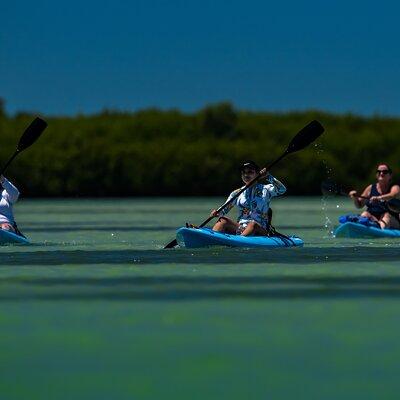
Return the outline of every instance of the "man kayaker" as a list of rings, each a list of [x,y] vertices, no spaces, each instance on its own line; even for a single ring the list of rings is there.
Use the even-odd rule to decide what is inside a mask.
[[[361,196],[370,198],[368,200],[358,197],[356,190],[351,190],[349,193],[350,198],[352,198],[356,207],[359,208],[368,207],[361,215],[361,217],[365,217],[372,221],[377,223],[382,229],[388,228],[399,229],[400,225],[398,214],[392,213],[387,206],[386,201],[387,201],[400,196],[400,186],[392,183],[392,170],[386,163],[377,164],[376,175],[376,183],[371,184],[365,188],[361,195]]]
[[[264,169],[260,170],[259,166],[253,161],[249,160],[241,164],[240,168],[242,180],[246,184],[252,180],[259,172],[262,178],[266,178],[268,183],[264,184],[259,182],[247,189],[235,200],[218,214],[216,210],[212,210],[211,216],[219,218],[212,230],[221,232],[246,236],[254,235],[255,236],[267,236],[269,224],[269,205],[272,198],[281,195],[286,192],[286,187]],[[235,205],[239,210],[239,215],[236,222],[225,216]],[[226,201],[228,201],[238,193],[243,187],[232,192]]]
[[[19,192],[17,188],[9,181],[2,175],[0,177],[0,183],[3,188],[1,195],[0,206],[0,228],[4,230],[10,231],[17,234],[22,235],[18,230],[14,219],[13,212],[13,206],[17,201],[19,197]]]

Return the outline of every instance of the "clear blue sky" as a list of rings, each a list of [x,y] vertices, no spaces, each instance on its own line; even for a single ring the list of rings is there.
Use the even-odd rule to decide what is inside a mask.
[[[368,115],[376,113],[387,115],[400,115],[400,31],[398,2],[346,1],[201,1],[90,1],[20,1],[2,3],[0,19],[0,97],[5,99],[7,112],[32,111],[50,114],[92,113],[106,108],[133,110],[149,107],[176,108],[186,111],[194,111],[209,103],[228,100],[240,109],[283,111],[313,108],[336,112],[352,112]]]

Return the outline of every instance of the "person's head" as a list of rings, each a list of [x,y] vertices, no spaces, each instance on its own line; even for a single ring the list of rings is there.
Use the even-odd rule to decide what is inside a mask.
[[[260,170],[259,166],[253,161],[251,160],[247,160],[240,165],[240,169],[243,182],[246,183],[250,182],[253,178],[254,179],[257,174]]]
[[[392,177],[392,171],[390,167],[386,164],[384,163],[380,163],[377,165],[376,172],[376,177],[378,182],[386,183],[390,182],[390,181]]]

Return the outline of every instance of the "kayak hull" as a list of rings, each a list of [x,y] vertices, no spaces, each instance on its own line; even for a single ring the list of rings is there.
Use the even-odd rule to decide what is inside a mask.
[[[338,238],[400,238],[400,230],[388,229],[381,229],[353,222],[347,222],[340,225],[336,228],[334,232],[334,236]]]
[[[207,228],[193,229],[195,228],[180,228],[177,232],[176,238],[180,246],[188,248],[196,248],[214,246],[247,247],[258,248],[300,247],[304,245],[303,240],[295,236],[291,236],[287,239],[278,237],[248,236],[232,235],[213,231]]]
[[[14,233],[1,229],[0,230],[0,245],[7,244],[30,244],[29,240],[21,236],[17,235]]]

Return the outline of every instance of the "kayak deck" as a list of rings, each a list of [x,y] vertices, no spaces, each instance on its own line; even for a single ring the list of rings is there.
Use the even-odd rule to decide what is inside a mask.
[[[338,238],[400,238],[400,230],[390,229],[382,229],[371,226],[367,226],[354,222],[345,222],[337,227],[334,232],[334,236]]]
[[[217,232],[207,228],[202,228],[198,229],[192,228],[180,228],[177,232],[176,238],[180,246],[188,248],[196,248],[212,246],[248,247],[267,248],[294,247],[303,246],[304,244],[303,240],[295,236],[288,237],[290,238],[258,236],[248,236],[234,235]]]

